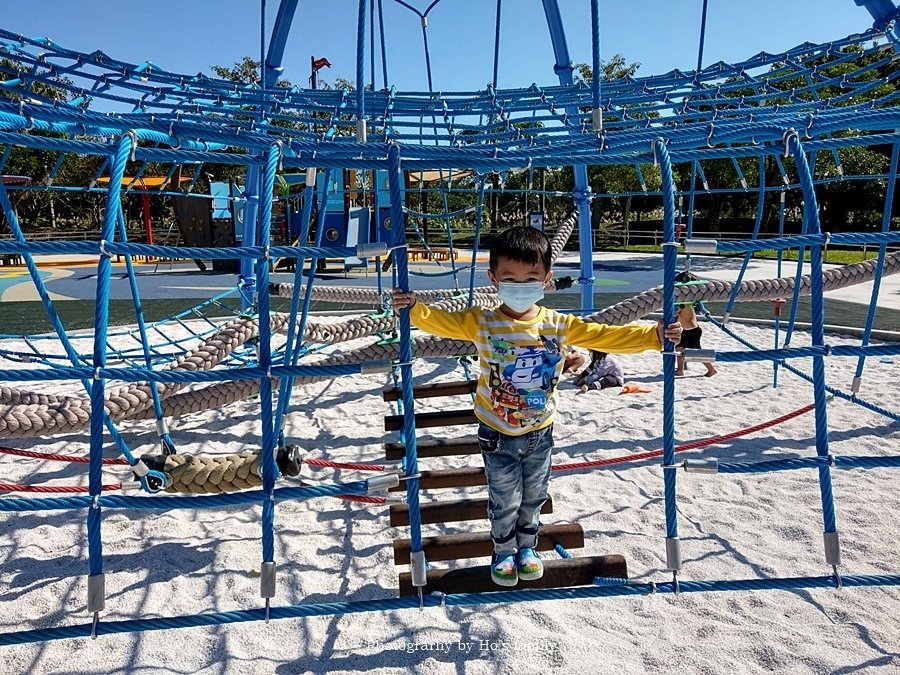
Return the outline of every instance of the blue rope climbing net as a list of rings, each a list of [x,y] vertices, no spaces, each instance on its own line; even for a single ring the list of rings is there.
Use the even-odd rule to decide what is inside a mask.
[[[135,631],[430,606],[689,592],[899,585],[900,575],[839,575],[840,551],[831,480],[832,468],[898,467],[900,458],[833,457],[829,447],[826,400],[840,391],[825,384],[826,357],[858,356],[857,379],[867,356],[899,354],[898,348],[870,345],[878,282],[860,347],[830,347],[825,343],[821,248],[828,242],[879,246],[878,270],[884,266],[887,244],[900,240],[889,228],[900,145],[900,71],[896,65],[893,3],[866,2],[875,19],[875,29],[822,45],[804,44],[777,54],[760,53],[742,63],[707,65],[648,77],[585,81],[575,78],[555,1],[545,1],[560,85],[499,89],[495,48],[493,83],[479,91],[441,92],[432,87],[426,14],[399,0],[422,18],[429,91],[400,91],[388,81],[382,0],[377,3],[382,59],[382,88],[375,88],[375,3],[359,0],[357,82],[365,85],[368,34],[372,87],[358,86],[355,92],[275,87],[286,28],[277,23],[260,84],[242,85],[206,76],[172,73],[151,63],[129,64],[101,52],[83,53],[0,29],[0,174],[14,146],[52,154],[52,180],[73,153],[101,160],[91,185],[6,186],[0,181],[0,205],[13,237],[0,243],[0,253],[22,255],[53,330],[53,336],[27,336],[27,349],[0,349],[2,360],[32,362],[33,368],[0,368],[0,382],[80,381],[90,397],[89,494],[82,497],[0,499],[0,511],[86,510],[88,539],[88,607],[93,623],[1,634],[0,645]],[[667,565],[672,582],[627,585],[601,580],[590,588],[531,590],[270,607],[275,587],[274,511],[279,500],[365,494],[374,486],[365,482],[277,489],[276,450],[285,443],[282,431],[294,378],[368,373],[372,364],[302,365],[315,273],[302,277],[303,262],[333,257],[393,255],[393,284],[409,289],[405,222],[434,216],[402,207],[403,171],[473,172],[472,205],[457,213],[449,208],[447,184],[441,184],[442,221],[452,246],[452,218],[474,212],[476,250],[492,175],[568,165],[574,167],[574,188],[563,195],[579,208],[582,308],[590,311],[593,300],[590,209],[593,200],[632,194],[659,198],[664,216],[664,319],[674,320],[678,202],[689,197],[688,245],[691,241],[697,175],[707,195],[736,191],[708,186],[703,167],[720,159],[730,162],[743,190],[757,191],[757,213],[751,242],[717,243],[716,250],[746,253],[735,289],[754,250],[800,248],[797,280],[808,248],[812,299],[812,346],[790,347],[800,286],[798,282],[784,346],[717,355],[727,361],[769,360],[812,381],[815,404],[816,457],[801,460],[717,465],[719,473],[815,468],[819,476],[828,577],[681,582],[675,450],[675,363],[672,345],[666,345],[664,357],[663,455]],[[262,505],[262,609],[101,623],[105,602],[101,527],[104,508],[212,508],[253,503]],[[261,489],[235,494],[195,497],[102,495],[101,471],[106,430],[148,493],[165,488],[167,477],[134,454],[104,406],[110,383],[148,383],[160,444],[171,454],[176,443],[166,427],[160,386],[242,381],[259,382]],[[247,173],[242,246],[219,248],[156,245],[127,241],[122,202],[127,165],[138,178],[152,163],[192,170],[191,187],[207,165],[236,167]],[[328,245],[323,238],[324,208],[312,224],[316,174],[347,170],[387,172],[393,240],[372,248]],[[242,260],[239,288],[162,322],[146,322],[135,279],[132,256]],[[18,221],[9,192],[32,189],[103,194],[103,224],[95,241],[30,242]],[[85,339],[67,333],[33,259],[35,255],[89,254],[98,256],[94,332]],[[880,232],[826,235],[819,221],[815,189],[839,181],[887,181],[884,221]],[[235,293],[258,322],[257,350],[233,353],[214,370],[167,370],[222,327],[203,313]],[[399,312],[399,358],[386,365],[401,383],[413,574],[424,573],[412,376],[413,354],[408,311]],[[315,228],[314,246],[271,245],[275,175],[284,169],[307,173],[301,241]],[[269,287],[269,261],[284,257],[298,260],[284,343],[274,350]],[[765,200],[793,192],[803,195],[804,227],[801,236],[758,239]],[[134,328],[111,330],[108,324],[112,255],[124,255],[135,308]],[[842,170],[841,151],[889,144],[894,149],[888,174],[848,175]],[[588,166],[626,166],[633,170],[642,190],[631,193],[591,192]],[[592,71],[600,71],[599,3],[591,1]],[[898,414],[857,397],[857,386],[844,398],[897,420]],[[474,266],[458,268],[451,254],[449,275],[470,271],[468,301],[474,293]],[[676,186],[675,167],[688,167],[691,178],[686,191]],[[812,375],[805,375],[786,361],[800,357],[812,359]],[[781,182],[766,185],[766,162],[776,164]],[[660,189],[648,190],[646,174],[659,171]],[[168,337],[167,326],[186,328],[189,337]],[[759,184],[751,188],[744,172],[755,165]],[[111,346],[121,336],[133,336],[136,347]],[[499,46],[501,3],[497,3],[495,38]],[[102,174],[109,177],[108,188],[95,185]]]

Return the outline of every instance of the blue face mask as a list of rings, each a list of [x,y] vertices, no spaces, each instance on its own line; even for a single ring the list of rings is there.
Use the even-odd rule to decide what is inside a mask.
[[[524,313],[529,309],[538,301],[544,297],[544,286],[543,282],[500,282],[497,294],[501,302],[517,313]]]

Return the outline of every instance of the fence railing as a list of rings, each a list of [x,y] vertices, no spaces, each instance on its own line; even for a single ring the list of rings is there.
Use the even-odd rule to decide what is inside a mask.
[[[605,232],[594,231],[592,245],[595,250],[602,248],[625,248],[625,237],[623,231]],[[722,241],[745,241],[750,239],[750,234],[745,231],[705,231],[693,230],[692,237],[698,239],[714,239]],[[629,232],[628,237],[628,246],[651,245],[661,247],[663,239],[661,231],[649,231]],[[864,244],[861,248],[864,257],[879,247]],[[778,237],[778,233],[760,233],[758,238],[764,240]],[[890,251],[900,250],[900,246],[890,245],[886,248]],[[829,247],[825,246],[826,253]]]

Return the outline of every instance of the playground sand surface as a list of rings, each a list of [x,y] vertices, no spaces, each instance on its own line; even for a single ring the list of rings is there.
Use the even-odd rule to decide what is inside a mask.
[[[832,590],[699,593],[408,610],[111,635],[0,648],[0,673],[426,673],[431,674],[553,672],[600,673],[900,673],[900,587]],[[188,615],[259,607],[260,507],[166,511],[104,509],[102,533],[107,596],[101,621]],[[806,469],[763,474],[707,475],[678,473],[678,516],[685,580],[828,575],[822,544],[822,510],[816,471]],[[325,499],[279,503],[276,510],[275,555],[278,567],[275,606],[395,598],[398,576],[390,542],[409,533],[389,526],[387,508]],[[84,510],[0,513],[0,632],[86,624],[87,541]],[[658,458],[552,478],[553,511],[544,523],[579,522],[585,530],[586,546],[572,555],[624,554],[634,582],[667,581],[662,470]],[[562,382],[555,463],[628,455],[662,446],[660,356],[652,354],[622,357],[628,381],[646,385],[652,392],[620,396],[617,390],[579,394],[568,378]],[[676,384],[678,442],[731,432],[773,419],[812,402],[812,385],[784,371],[773,390],[771,363],[720,364],[718,377],[705,379],[698,363]],[[343,461],[380,461],[384,415],[394,412],[380,397],[387,375],[347,377],[296,387],[285,433],[312,455]],[[900,573],[897,538],[900,497],[895,470],[833,470],[844,575]],[[259,399],[172,420],[172,434],[180,453],[229,454],[259,444]],[[685,456],[742,462],[812,456],[815,452],[814,418],[810,412],[778,426]],[[900,446],[900,424],[838,399],[828,406],[831,451],[839,455],[896,455]],[[2,456],[5,482],[87,484],[85,466]],[[893,411],[900,410],[900,359],[868,359],[861,396]],[[3,441],[9,446],[79,454],[88,452],[86,433],[48,439]],[[414,371],[423,382],[460,380],[458,362],[419,360]],[[135,454],[155,451],[152,422],[120,424]],[[856,360],[828,359],[828,384],[848,391]],[[423,535],[485,529],[483,521],[423,526]],[[707,325],[703,346],[727,350],[740,349],[732,340]],[[419,411],[466,407],[466,397],[417,401]],[[738,325],[734,329],[759,346],[772,347],[772,331]],[[485,494],[481,488],[425,492],[421,500]],[[421,460],[421,469],[461,466],[474,459]],[[422,435],[452,437],[472,430],[426,429]],[[24,383],[23,389],[59,392],[61,385]],[[119,482],[123,473],[106,468],[104,483]],[[371,342],[365,339],[329,349],[341,352]],[[333,473],[304,468],[304,475],[328,478]],[[354,481],[360,474],[342,470],[336,478]],[[809,344],[809,334],[797,333],[794,346]],[[859,342],[829,335],[830,344]],[[795,363],[808,372],[808,359]]]

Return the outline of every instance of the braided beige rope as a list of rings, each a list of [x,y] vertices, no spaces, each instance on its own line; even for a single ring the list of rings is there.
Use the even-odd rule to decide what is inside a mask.
[[[0,438],[26,437],[80,431],[89,426],[90,410],[89,400],[85,397],[38,394],[2,387],[0,393]],[[257,382],[238,381],[220,383],[197,390],[181,392],[182,385],[168,384],[160,385],[164,414],[168,416],[186,414],[223,406],[256,394],[259,388]],[[174,370],[210,369],[216,365],[236,348],[259,334],[256,320],[244,319],[226,326],[189,354],[170,366]],[[662,289],[655,288],[589,316],[587,320],[614,325],[623,325],[662,309]],[[107,410],[113,420],[154,418],[148,384],[134,384],[112,390],[106,402]],[[791,278],[743,281],[736,298],[742,302],[770,300],[792,296],[795,280]],[[825,292],[873,280],[877,261],[867,261],[828,270],[823,275]],[[412,342],[415,357],[457,357],[475,354],[474,346],[469,342],[429,337],[418,337]],[[723,301],[729,298],[734,284],[725,280],[676,287],[676,301]],[[380,359],[395,359],[399,357],[398,344],[370,346],[319,361],[316,365],[351,364]],[[900,272],[900,252],[886,256],[883,276]],[[357,334],[372,327],[364,323],[344,333],[330,325],[332,336]],[[284,330],[289,318],[284,315],[273,315],[272,330]],[[810,294],[809,275],[801,278],[800,295]],[[462,308],[466,302],[462,299],[445,301],[448,309]],[[297,385],[328,378],[297,378]],[[479,297],[479,302],[497,303],[493,297],[486,295]],[[385,325],[376,321],[370,325]]]
[[[15,438],[75,431],[87,428],[90,418],[90,399],[85,395],[66,395],[36,394],[5,387],[0,392],[0,437]],[[203,371],[212,369],[236,349],[258,334],[258,323],[251,319],[242,319],[224,327],[195,349],[167,366],[166,370],[179,371]],[[106,398],[105,409],[111,420],[115,422],[135,417],[144,410],[153,418],[151,384],[134,383],[110,390]],[[163,402],[183,388],[185,383],[160,383],[156,385]],[[273,324],[279,326],[287,320],[282,317],[274,317]]]
[[[259,475],[259,453],[255,451],[248,451],[237,455],[215,456],[169,455],[165,459],[164,471],[172,478],[172,483],[165,492],[200,494],[217,494],[231,492],[260,486],[262,481]]]
[[[578,210],[574,207],[559,224],[556,231],[550,240],[551,260],[555,263],[562,251],[578,221]]]

